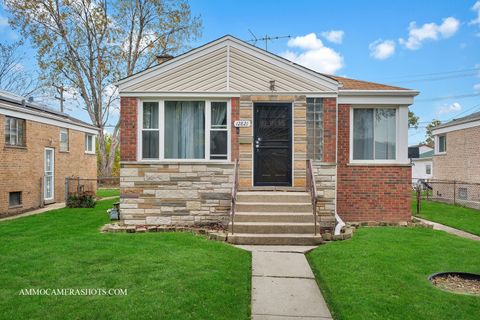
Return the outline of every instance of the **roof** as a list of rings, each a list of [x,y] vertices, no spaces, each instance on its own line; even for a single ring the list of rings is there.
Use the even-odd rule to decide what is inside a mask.
[[[251,44],[230,35],[226,35],[222,37],[184,53],[174,58],[122,79],[115,84],[120,87],[121,91],[126,89],[133,84],[137,83],[143,79],[152,78],[154,73],[161,74],[166,72],[167,80],[169,76],[168,73],[173,68],[178,68],[180,61],[189,61],[192,57],[205,55],[215,47],[220,44],[228,44],[233,45],[260,56],[264,59],[268,60],[272,63],[287,69],[312,81],[315,81],[331,88],[335,88],[335,91],[356,91],[360,90],[365,91],[403,91],[402,94],[412,95],[417,95],[417,92],[409,89],[366,81],[358,80],[321,73],[305,67],[282,57],[257,47]],[[223,63],[223,57],[215,57],[218,64]],[[219,91],[229,91],[228,88],[223,88]],[[215,75],[215,79],[220,78],[220,75]],[[213,66],[215,59],[209,64]],[[227,57],[225,61],[231,61]],[[203,78],[202,83],[207,82]],[[259,67],[254,69],[260,71]],[[229,68],[233,70],[237,68]]]
[[[91,130],[98,131],[97,127],[93,125],[76,118],[72,117],[67,114],[52,109],[42,104],[32,101],[25,97],[6,91],[0,90],[0,110],[9,110],[13,112],[19,112],[25,115],[29,115],[46,119],[54,120],[54,121],[77,126],[80,127]]]
[[[460,124],[471,122],[475,121],[480,120],[480,112],[476,112],[471,114],[460,118],[454,119],[444,124],[439,125],[434,128],[434,130],[436,130],[442,128],[448,127]]]
[[[343,77],[332,75],[326,74],[322,74],[333,79],[337,81],[341,84],[340,90],[411,90],[409,89],[393,86],[377,83],[366,81],[359,80]]]

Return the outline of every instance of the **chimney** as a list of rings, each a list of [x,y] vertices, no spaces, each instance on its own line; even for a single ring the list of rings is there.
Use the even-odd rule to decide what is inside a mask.
[[[156,56],[158,64],[161,64],[173,58],[173,56],[171,55],[166,54],[162,55],[158,55]]]

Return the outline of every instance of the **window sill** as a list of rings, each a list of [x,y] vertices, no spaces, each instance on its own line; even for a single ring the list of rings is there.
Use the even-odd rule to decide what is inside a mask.
[[[9,145],[5,144],[4,147],[4,149],[14,149],[23,150],[27,150],[27,146],[23,146]]]
[[[438,152],[433,155],[437,156],[442,156],[447,154],[447,152]]]
[[[17,205],[9,206],[8,209],[18,209],[23,207],[23,205],[21,204],[19,205]]]
[[[351,162],[346,165],[348,166],[370,166],[391,167],[410,167],[413,165],[409,162],[405,163],[395,162]]]
[[[185,165],[194,164],[198,165],[199,164],[232,164],[235,162],[228,160],[175,160],[138,160],[136,161],[122,161],[119,163],[124,164],[176,164],[180,165],[181,164]]]
[[[65,151],[59,150],[59,153],[67,153],[67,154],[71,152],[68,150]]]
[[[93,152],[84,152],[85,154],[90,155],[94,155],[97,153]]]

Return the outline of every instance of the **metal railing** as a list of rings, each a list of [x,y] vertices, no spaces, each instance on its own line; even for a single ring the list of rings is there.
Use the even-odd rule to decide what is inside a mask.
[[[317,192],[314,174],[313,173],[312,163],[310,159],[308,159],[306,164],[306,176],[307,192],[309,192],[311,196],[311,200],[313,209],[312,212],[314,216],[314,235],[317,235],[317,215],[316,211],[317,205]]]
[[[230,215],[231,222],[230,220],[231,226],[231,233],[234,234],[234,227],[235,209],[237,194],[238,187],[239,183],[239,160],[237,159],[235,160],[234,171],[234,179],[232,187],[231,198],[231,217]]]

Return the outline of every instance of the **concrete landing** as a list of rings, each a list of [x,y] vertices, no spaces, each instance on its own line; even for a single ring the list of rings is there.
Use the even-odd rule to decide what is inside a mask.
[[[309,265],[303,253],[308,251],[315,247],[307,246],[238,246],[252,252],[252,320],[303,319],[333,319],[325,302]]]

